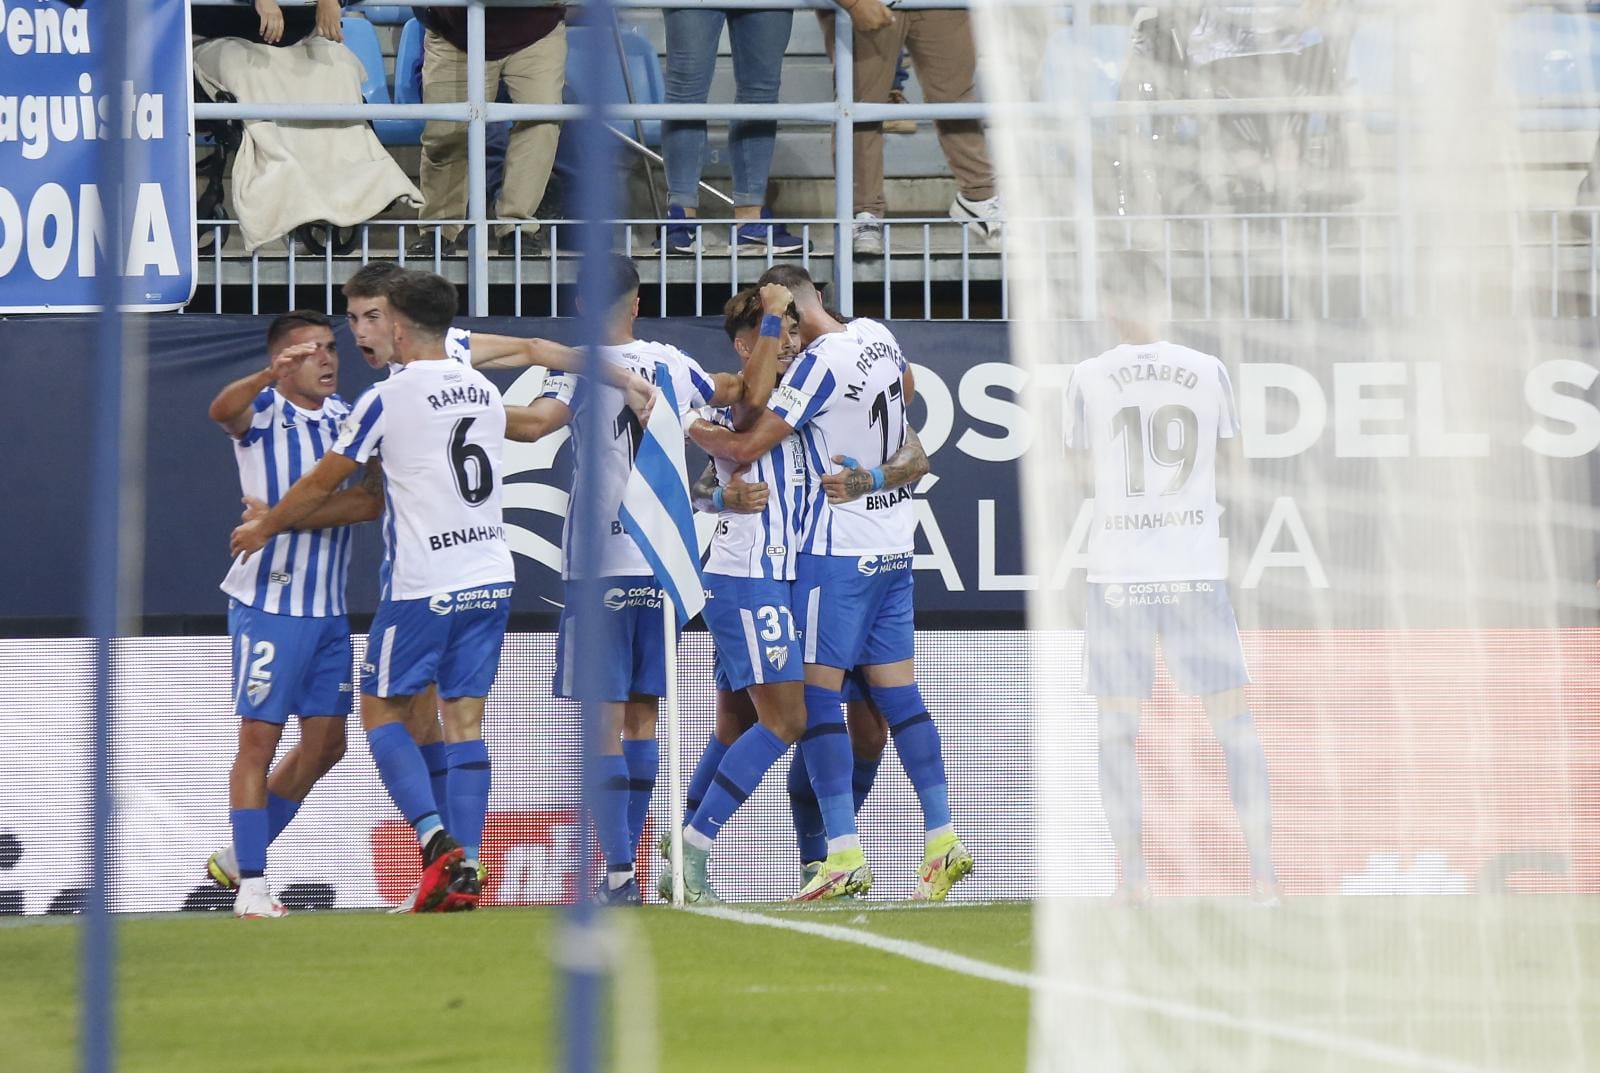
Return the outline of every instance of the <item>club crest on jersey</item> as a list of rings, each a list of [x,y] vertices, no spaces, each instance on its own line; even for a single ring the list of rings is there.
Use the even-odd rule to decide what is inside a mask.
[[[453,605],[453,594],[445,593],[429,597],[429,610],[436,615],[445,615],[451,612]]]
[[[781,671],[786,664],[789,652],[787,646],[767,646],[764,651],[768,662],[774,669]]]
[[[272,677],[270,672],[262,672],[258,674],[253,674],[247,679],[246,688],[246,694],[250,703],[258,706],[264,702],[270,694],[272,686]]]
[[[1126,602],[1126,594],[1122,585],[1116,584],[1106,585],[1103,594],[1103,600],[1108,607],[1118,609],[1124,606]]]
[[[879,566],[878,557],[873,555],[859,557],[857,564],[857,570],[861,575],[869,577],[873,576],[878,572]]]
[[[623,609],[627,602],[627,592],[621,588],[610,588],[603,595],[603,605],[607,610],[616,611]]]

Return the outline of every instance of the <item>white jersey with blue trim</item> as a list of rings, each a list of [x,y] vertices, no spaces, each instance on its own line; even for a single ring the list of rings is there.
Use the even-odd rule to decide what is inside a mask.
[[[836,455],[852,458],[863,468],[881,467],[905,442],[906,428],[903,378],[907,363],[895,338],[883,324],[867,319],[856,319],[841,331],[818,336],[794,362],[769,403],[769,409],[792,426],[801,437],[809,477],[808,500],[800,526],[800,551],[807,554],[854,556],[912,552],[917,521],[909,487],[870,493],[846,504],[830,504],[819,478],[843,467],[831,459]]]
[[[573,579],[572,549],[582,545],[598,549],[594,562],[597,576],[649,576],[653,572],[632,538],[624,530],[618,516],[642,430],[621,388],[563,373],[548,374],[540,397],[557,399],[573,409],[571,428],[574,452],[573,495],[565,521],[563,536],[563,580]],[[635,340],[623,345],[598,347],[599,357],[657,383],[657,364],[667,368],[678,404],[680,421],[684,421],[693,410],[708,405],[715,391],[710,377],[696,360],[667,343]],[[591,480],[582,471],[583,448],[581,438],[584,421],[582,410],[592,402],[599,407],[604,432],[599,473]],[[577,500],[580,486],[586,495],[597,497],[599,506],[595,513],[602,530],[597,539],[588,538],[582,530],[581,510]]]
[[[446,357],[472,368],[471,349],[471,330],[453,327],[447,330],[444,345]],[[388,373],[392,375],[405,367],[400,363],[392,360],[388,365]]]
[[[1088,581],[1097,583],[1224,579],[1227,572],[1220,535],[1215,473],[1217,440],[1233,437],[1239,429],[1228,372],[1218,358],[1169,342],[1120,345],[1076,366],[1067,387],[1066,446],[1093,452],[1095,502],[1093,530],[1088,544]]]
[[[348,526],[325,529],[283,532],[273,536],[261,550],[236,560],[220,588],[237,602],[267,613],[307,617],[344,616],[351,532]],[[325,400],[320,410],[301,410],[271,387],[254,398],[251,425],[234,443],[242,493],[272,505],[331,448],[350,407],[336,395]]]
[[[767,508],[759,514],[721,512],[705,566],[706,574],[794,581],[799,534],[798,525],[807,497],[807,473],[800,436],[792,433],[754,463],[744,479],[751,483],[764,482],[768,488]],[[731,408],[707,407],[700,412],[704,419],[725,428],[735,428]],[[719,484],[726,485],[738,465],[717,457],[714,461]]]
[[[361,396],[345,421],[333,450],[363,464],[374,455],[381,459],[386,493],[384,536],[390,568],[381,595],[386,601],[419,599],[474,586],[514,581],[515,573],[504,529],[501,506],[505,413],[500,391],[482,373],[449,359],[414,361]]]

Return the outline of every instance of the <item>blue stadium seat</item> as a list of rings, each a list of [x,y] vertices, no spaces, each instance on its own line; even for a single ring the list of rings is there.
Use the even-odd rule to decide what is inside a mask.
[[[376,25],[402,25],[412,18],[412,12],[409,5],[389,4],[362,4],[355,9],[365,15],[370,22]]]
[[[645,36],[636,30],[628,29],[621,32],[623,46],[635,101],[649,104],[662,103],[665,99],[664,77],[658,54]],[[568,26],[568,48],[566,66],[568,88],[571,84],[573,72],[583,65],[598,61],[616,63],[615,44],[609,33],[601,34],[598,43],[599,56],[593,55],[597,44],[591,40],[588,29]],[[660,121],[642,121],[644,143],[653,147],[660,144]],[[631,120],[617,123],[616,128],[633,138],[635,129]],[[564,98],[571,100],[569,91]]]
[[[1593,15],[1547,11],[1525,11],[1512,17],[1503,40],[1509,77],[1520,107],[1518,122],[1520,129],[1544,131],[1575,131],[1600,129],[1600,108],[1537,108],[1540,98],[1594,95],[1600,83],[1596,66],[1600,59]]]
[[[403,27],[397,48],[394,69],[394,103],[422,103],[422,77],[424,28],[418,19],[412,18]]]
[[[362,87],[364,101],[369,104],[387,104],[392,102],[382,53],[375,29],[366,19],[346,17],[341,22],[346,45],[362,63],[365,75]],[[419,143],[423,125],[420,120],[374,120],[372,126],[380,141],[386,145],[410,145]]]

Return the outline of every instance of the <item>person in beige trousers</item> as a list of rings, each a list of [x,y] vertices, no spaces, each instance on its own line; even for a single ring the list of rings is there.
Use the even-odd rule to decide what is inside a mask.
[[[485,98],[493,101],[502,82],[514,104],[561,104],[567,53],[567,43],[561,7],[539,8],[489,8],[485,13]],[[517,122],[512,126],[507,147],[501,191],[492,213],[497,220],[534,221],[521,229],[520,254],[542,253],[535,213],[545,193],[554,162],[560,130],[558,122]],[[467,214],[467,124],[429,120],[423,130],[420,184],[424,199],[422,220],[460,220]],[[424,14],[423,102],[452,103],[467,99],[466,8],[427,8]],[[505,224],[497,229],[499,253],[509,255],[519,252],[515,228]],[[413,256],[432,256],[435,235],[425,231],[406,251]],[[440,227],[440,249],[450,252],[450,242],[463,230],[458,223]]]
[[[855,100],[864,103],[888,103],[901,50],[908,50],[927,104],[976,101],[976,53],[968,11],[955,9],[893,11],[878,0],[835,0],[852,17]],[[971,223],[977,235],[991,245],[999,243],[1001,210],[982,123],[976,120],[938,120],[935,125],[940,146],[956,181],[958,193],[948,212],[953,220]],[[854,124],[854,252],[872,257],[883,253],[882,221],[886,208],[884,189],[883,123]],[[830,57],[833,51],[833,15],[818,13]]]

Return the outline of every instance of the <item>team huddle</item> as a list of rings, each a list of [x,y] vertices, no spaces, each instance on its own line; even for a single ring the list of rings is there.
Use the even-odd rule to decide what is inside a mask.
[[[741,371],[711,373],[675,347],[634,338],[639,279],[630,259],[610,262],[606,344],[589,376],[578,353],[551,342],[455,330],[456,290],[441,277],[382,264],[364,267],[344,287],[351,330],[366,361],[390,374],[349,406],[338,398],[333,326],[318,313],[280,315],[268,331],[269,366],[222,389],[209,414],[233,438],[247,510],[230,543],[235,560],[226,580],[240,744],[229,784],[232,843],[207,862],[213,880],[237,890],[236,917],[283,916],[266,880],[266,854],[317,780],[341,759],[355,690],[344,595],[353,525],[382,518],[381,594],[360,673],[361,719],[379,776],[421,847],[417,890],[398,910],[445,912],[476,908],[484,879],[479,859],[492,769],[482,735],[485,700],[496,677],[515,578],[500,508],[504,442],[536,440],[566,426],[606,442],[579,446],[563,546],[563,607],[553,692],[598,703],[602,719],[596,831],[606,868],[594,897],[609,905],[641,902],[634,862],[657,777],[656,715],[666,681],[666,631],[652,567],[618,518],[642,429],[653,406],[674,399],[682,428],[714,461],[693,491],[696,505],[719,516],[705,572],[705,621],[717,645],[718,723],[690,782],[682,846],[687,901],[715,903],[707,866],[719,831],[790,745],[799,744],[788,778],[804,872],[796,901],[862,894],[873,884],[854,821],[890,735],[918,796],[926,835],[916,897],[938,901],[974,867],[952,824],[940,737],[914,679],[911,565],[915,516],[908,488],[927,473],[927,460],[904,415],[916,389],[901,348],[880,323],[834,317],[803,270],[779,265],[727,304],[725,325]],[[481,367],[544,366],[545,390],[530,406],[507,406]],[[288,715],[300,718],[301,741],[272,764]]]

